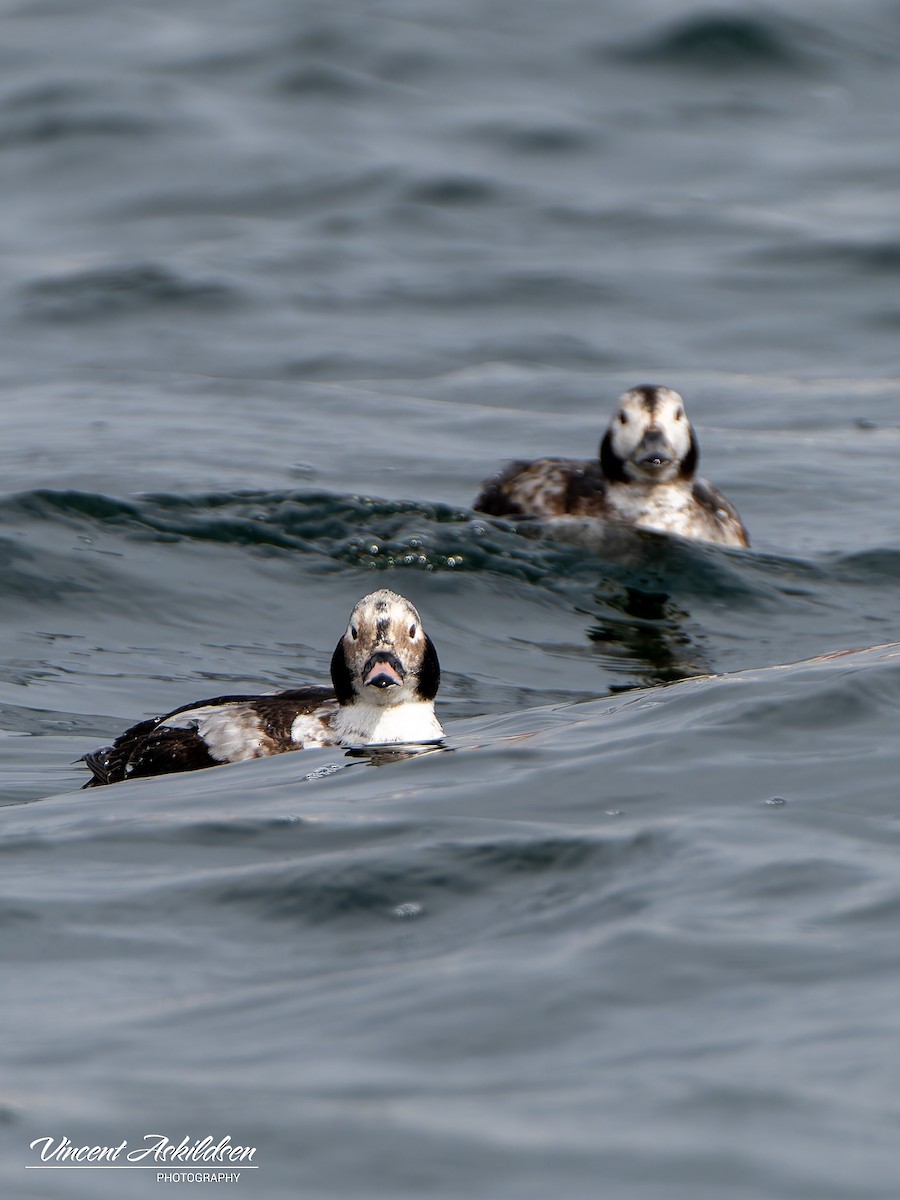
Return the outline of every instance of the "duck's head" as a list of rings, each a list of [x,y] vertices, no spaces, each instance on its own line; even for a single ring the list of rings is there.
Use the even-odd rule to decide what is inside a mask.
[[[640,386],[627,391],[621,396],[601,443],[600,460],[606,478],[611,481],[649,484],[691,479],[695,473],[699,457],[699,447],[691,425],[687,417],[683,400],[678,392],[664,386]]]
[[[399,594],[383,589],[365,596],[354,606],[346,631],[338,643],[331,662],[332,680],[339,703],[343,705],[358,703],[381,707],[434,699],[440,683],[440,669],[437,655],[431,640],[422,628],[420,617],[415,607]]]

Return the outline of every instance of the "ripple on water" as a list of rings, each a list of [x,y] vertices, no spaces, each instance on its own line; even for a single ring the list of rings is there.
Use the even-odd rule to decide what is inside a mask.
[[[130,316],[149,310],[179,306],[201,309],[219,310],[237,304],[239,296],[233,285],[216,280],[191,278],[166,266],[155,263],[139,263],[105,267],[35,280],[20,289],[23,315],[29,319],[56,322],[89,322],[103,318]]]
[[[809,55],[807,46],[799,44],[800,32],[783,25],[774,18],[740,13],[700,14],[682,20],[658,32],[647,35],[618,50],[616,56],[633,63],[715,73],[776,71],[792,74],[809,70],[813,62]]]

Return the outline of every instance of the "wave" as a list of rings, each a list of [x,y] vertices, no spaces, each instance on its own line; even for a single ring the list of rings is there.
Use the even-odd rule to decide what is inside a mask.
[[[0,499],[0,524],[15,524],[24,519],[162,542],[194,542],[323,556],[339,564],[379,571],[436,571],[486,573],[562,590],[614,583],[637,596],[631,616],[646,616],[654,607],[653,597],[672,593],[747,608],[768,608],[792,598],[811,599],[830,583],[861,585],[900,578],[900,549],[879,546],[806,558],[741,550],[733,551],[651,532],[589,521],[543,523],[529,518],[495,519],[452,505],[334,493],[239,491],[181,495],[162,493],[125,498],[74,490],[33,489]],[[8,570],[34,558],[34,550],[8,540],[2,548]]]
[[[814,60],[810,56],[806,34],[770,19],[738,13],[699,13],[633,42],[620,50],[618,55],[630,62],[706,71],[712,73],[742,71],[777,70],[792,73],[809,69]]]
[[[337,561],[373,569],[486,571],[536,582],[597,575],[598,566],[634,583],[658,584],[673,576],[682,576],[689,589],[747,595],[762,594],[766,589],[751,581],[737,559],[712,548],[646,532],[587,523],[574,526],[571,536],[526,518],[513,522],[491,519],[452,505],[315,492],[227,492],[190,495],[150,494],[127,499],[73,490],[34,489],[0,500],[0,517],[22,517],[143,534],[164,541],[192,541],[324,553]]]
[[[217,310],[234,305],[239,300],[236,289],[220,280],[190,278],[165,266],[149,262],[144,263],[116,265],[34,280],[21,289],[23,315],[28,319],[61,322],[82,322],[113,316],[125,316],[145,310],[178,306]]]
[[[187,627],[196,622],[197,556],[169,553],[165,546],[208,547],[203,560],[214,573],[218,617],[227,624],[229,644],[246,628],[245,553],[269,560],[267,588],[280,587],[285,597],[296,592],[295,560],[303,558],[309,577],[339,571],[381,575],[380,583],[416,593],[401,577],[410,574],[469,576],[470,583],[445,586],[483,608],[482,638],[516,638],[535,655],[535,671],[491,685],[490,708],[508,694],[529,702],[625,689],[724,670],[756,666],[890,638],[900,622],[896,584],[900,574],[900,550],[874,547],[809,559],[702,545],[650,532],[586,522],[550,529],[537,520],[493,521],[462,507],[322,492],[215,492],[191,495],[151,494],[124,498],[82,491],[38,489],[0,499],[0,526],[17,532],[0,540],[0,598],[20,629],[23,605],[31,623],[38,609],[84,613],[91,629],[96,615],[116,613],[128,630],[136,609]],[[577,685],[561,686],[556,660],[589,659]],[[510,592],[517,612],[532,614],[518,633],[509,625]],[[451,619],[464,647],[466,623]],[[257,612],[252,623],[263,637],[263,617]],[[472,684],[460,678],[458,697]],[[476,696],[485,699],[484,685],[475,683]]]

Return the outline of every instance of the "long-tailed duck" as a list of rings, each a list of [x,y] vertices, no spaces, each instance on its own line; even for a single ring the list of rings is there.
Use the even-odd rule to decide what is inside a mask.
[[[346,630],[335,649],[331,663],[332,687],[309,686],[261,696],[230,695],[185,705],[162,716],[135,724],[108,746],[83,756],[93,775],[86,788],[134,778],[198,769],[310,747],[432,743],[444,737],[433,706],[440,680],[438,656],[413,604],[390,590],[379,590],[361,599],[354,607]]]
[[[680,393],[663,386],[640,386],[623,393],[600,445],[599,459],[583,461],[553,458],[513,462],[501,474],[483,484],[473,508],[493,516],[535,515],[545,517],[568,515],[600,518],[728,546],[749,546],[748,534],[735,508],[711,483],[695,475],[700,450]]]

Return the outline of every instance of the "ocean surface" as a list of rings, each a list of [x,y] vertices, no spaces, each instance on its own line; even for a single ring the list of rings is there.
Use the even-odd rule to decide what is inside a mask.
[[[900,7],[891,0],[686,3],[557,1],[17,0],[0,13],[0,414],[0,1193],[15,1200],[133,1200],[174,1188],[281,1200],[896,1200],[900,1186],[900,469]],[[322,681],[354,601],[387,585],[415,602],[442,658],[446,751],[375,759],[322,750],[87,791],[81,757],[141,718],[205,696]],[[470,507],[481,481],[509,458],[593,454],[618,393],[648,381],[680,389],[701,441],[701,470],[737,505],[752,536],[751,550],[726,550],[628,530],[581,530],[573,540],[477,516]],[[158,1183],[156,1165],[42,1166],[34,1141],[135,1149],[148,1134],[257,1148],[235,1183]]]

